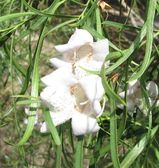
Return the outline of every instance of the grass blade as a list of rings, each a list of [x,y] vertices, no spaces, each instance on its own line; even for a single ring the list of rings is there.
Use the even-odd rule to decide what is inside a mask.
[[[36,97],[38,97],[39,81],[39,60],[41,51],[44,38],[43,37],[45,30],[44,30],[46,22],[45,22],[42,27],[38,42],[37,47],[35,51],[34,57],[35,57],[33,69],[32,84],[31,96]],[[36,112],[38,105],[38,103],[33,103],[29,106],[31,107],[30,115],[28,119],[28,123],[27,127],[23,136],[19,142],[18,145],[22,145],[28,140],[31,135],[34,125],[36,117]]]
[[[113,65],[108,68],[106,74],[109,74],[110,73],[117,68],[129,58],[134,51],[139,45],[142,40],[146,34],[146,24],[144,24],[144,26],[142,28],[140,33],[139,33],[134,41],[129,48],[123,51],[122,50],[123,55],[120,59],[116,61]]]
[[[148,143],[150,139],[147,138],[147,135],[146,135],[138,142],[140,143],[137,143],[133,149],[128,153],[122,162],[121,165],[122,168],[129,168],[131,165],[135,160],[141,153],[144,149]],[[157,126],[153,128],[151,132],[151,139],[153,138],[157,131],[159,127]]]
[[[115,103],[114,99],[110,98],[110,106],[111,110],[110,123],[110,142],[111,156],[113,164],[115,168],[120,168],[120,164],[118,156],[118,143],[117,128],[117,121],[115,109]]]
[[[61,141],[59,136],[57,130],[52,121],[52,119],[49,112],[44,110],[44,118],[46,122],[50,132],[51,132],[52,137],[56,145],[61,145]]]
[[[26,12],[22,13],[16,13],[3,16],[0,17],[0,22],[1,22],[13,19],[25,16],[31,15],[35,15],[35,13],[31,12]]]
[[[143,74],[149,65],[150,61],[152,48],[153,38],[153,30],[154,20],[155,12],[157,1],[155,0],[150,0],[148,4],[148,12],[146,24],[146,47],[144,59],[142,64],[138,72],[135,72],[130,79],[130,81],[140,78]]]
[[[106,78],[105,73],[104,63],[101,70],[101,73],[102,83],[106,94],[111,98],[116,100],[124,105],[126,105],[126,102],[125,104],[124,100],[121,99],[120,96],[117,95],[114,91],[109,85]]]

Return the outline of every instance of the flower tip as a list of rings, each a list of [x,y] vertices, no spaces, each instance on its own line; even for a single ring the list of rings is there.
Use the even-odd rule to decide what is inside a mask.
[[[42,123],[42,125],[40,129],[41,134],[42,133],[46,133],[48,131],[46,123],[44,123],[46,122]]]
[[[158,94],[159,90],[158,92],[158,87],[156,83],[152,81],[149,81],[146,87],[147,90],[149,94],[149,96],[155,99],[157,98]]]
[[[64,44],[62,45],[58,45],[54,46],[57,52],[58,51],[59,53],[63,53],[68,51],[69,49],[70,51],[70,48],[68,44]]]
[[[76,112],[75,116],[72,117],[72,124],[73,134],[77,136],[82,135],[89,133],[93,133],[97,132],[100,128],[97,122],[96,118],[89,117],[83,114]]]
[[[66,67],[70,69],[72,68],[71,65],[72,64],[68,64],[70,63],[64,61],[57,58],[54,58],[50,59],[51,64],[56,68],[59,68]]]
[[[139,81],[135,79],[135,80],[130,81],[132,80],[128,81],[129,85],[129,87],[131,87],[137,84],[137,85],[141,83]]]
[[[80,129],[77,130],[73,129],[73,133],[75,136],[86,135],[84,134],[94,133],[98,132],[100,129],[99,125],[95,125],[92,129],[85,131],[87,130],[78,130]]]
[[[93,37],[92,36],[87,30],[81,29],[76,28],[74,33],[73,34],[70,38],[68,42],[68,44],[74,46],[74,47],[82,45],[86,43],[92,43],[93,41]]]

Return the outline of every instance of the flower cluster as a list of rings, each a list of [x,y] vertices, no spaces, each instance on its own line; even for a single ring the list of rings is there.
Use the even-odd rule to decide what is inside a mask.
[[[43,101],[49,108],[52,119],[55,126],[59,125],[71,119],[72,128],[74,135],[82,135],[88,133],[97,132],[100,128],[97,122],[97,118],[102,114],[103,110],[100,102],[104,94],[104,90],[102,85],[101,78],[97,75],[89,72],[92,71],[100,71],[106,56],[109,52],[108,40],[104,39],[97,42],[93,42],[93,38],[89,32],[85,30],[81,29],[76,29],[76,30],[69,40],[67,44],[55,46],[56,50],[62,54],[62,59],[55,58],[51,58],[51,62],[56,69],[50,74],[42,78],[42,82],[46,85],[46,88],[42,91],[40,96]],[[41,132],[47,132],[47,127],[46,122],[42,123]],[[109,62],[106,63],[108,66]]]
[[[138,107],[143,110],[144,110],[143,103],[141,88],[141,85],[139,81],[137,80],[133,80],[135,81],[130,82],[128,86],[127,95],[127,107],[129,112],[133,112],[134,111],[136,107]],[[146,88],[148,95],[147,94],[149,101],[151,107],[155,102],[157,98],[158,94],[158,87],[156,83],[152,81],[149,81],[146,86]],[[123,98],[125,97],[125,90],[123,93],[122,91],[119,95]],[[120,108],[123,108],[123,106],[121,105],[117,106]]]
[[[102,114],[103,108],[100,103],[104,95],[104,91],[100,77],[91,71],[100,71],[105,59],[109,52],[108,40],[104,39],[93,43],[93,38],[89,32],[85,30],[81,29],[77,29],[74,33],[70,38],[67,44],[59,45],[55,46],[57,51],[62,54],[62,58],[53,58],[50,60],[52,64],[56,70],[41,79],[46,86],[46,88],[42,91],[40,96],[43,101],[49,108],[52,119],[55,126],[62,124],[71,119],[72,128],[74,135],[81,135],[89,133],[97,132],[100,128],[97,122],[97,118]],[[142,108],[143,103],[140,81],[136,80],[129,83],[127,93],[127,107],[129,112],[134,111],[136,107]],[[150,104],[151,105],[155,102],[158,95],[158,87],[153,81],[149,81],[146,87]],[[41,132],[47,132],[48,130],[47,125],[44,121],[41,126]],[[119,93],[120,98],[125,98],[125,91]],[[109,66],[109,61],[105,62],[105,66]],[[118,105],[118,107],[123,109],[123,105]]]

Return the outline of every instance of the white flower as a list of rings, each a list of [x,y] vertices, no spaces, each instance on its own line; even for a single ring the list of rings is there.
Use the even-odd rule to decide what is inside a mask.
[[[102,114],[102,109],[100,103],[100,101],[104,93],[104,92],[100,77],[96,75],[90,75],[77,80],[69,68],[64,66],[54,71],[54,72],[49,75],[45,76],[42,80],[47,87],[43,90],[41,94],[41,99],[49,106],[51,116],[55,126],[59,125],[65,122],[70,119],[72,119],[72,127],[74,135],[82,135],[87,133],[96,132],[99,130],[99,126],[97,122],[97,117]],[[41,128],[41,132],[47,132],[47,126],[44,121]]]
[[[109,52],[107,39],[101,40],[97,42],[93,42],[93,38],[90,33],[85,30],[81,29],[76,29],[75,33],[72,35],[67,44],[55,46],[56,50],[63,54],[63,59],[52,58],[51,61],[52,65],[58,69],[43,78],[42,79],[43,83],[47,86],[41,94],[41,98],[45,103],[49,107],[51,116],[55,126],[59,125],[65,122],[70,119],[72,124],[73,133],[76,135],[82,135],[87,133],[96,132],[99,130],[99,126],[97,122],[97,118],[102,114],[103,110],[101,107],[100,101],[104,95],[104,91],[100,77],[85,70],[100,71],[106,56]],[[41,132],[47,132],[47,126],[44,121],[41,128]],[[109,64],[109,62],[106,63]]]
[[[149,97],[153,100],[157,100],[156,99],[158,96],[158,87],[156,83],[152,81],[149,81],[146,87],[146,88],[148,92]]]
[[[108,40],[106,39],[101,40],[97,42],[93,42],[93,38],[89,32],[85,30],[81,29],[77,29],[74,33],[70,38],[67,44],[55,46],[56,50],[64,55],[62,60],[56,58],[52,58],[51,61],[54,66],[58,68],[61,67],[65,66],[71,68],[77,79],[79,79],[82,77],[87,75],[89,73],[85,70],[96,71],[100,71],[103,63],[107,54],[109,53],[109,49]],[[110,64],[107,60],[106,65]]]
[[[135,107],[141,107],[143,105],[142,102],[142,96],[140,82],[137,80],[130,82],[128,86],[127,95],[127,106],[129,111],[134,111]],[[158,88],[155,82],[151,81],[149,81],[146,87],[146,89],[148,93],[150,105],[152,105],[155,101],[158,95]],[[119,95],[123,98],[125,97],[125,90],[123,93],[122,91]],[[121,105],[118,106],[119,108],[123,108],[123,106]]]

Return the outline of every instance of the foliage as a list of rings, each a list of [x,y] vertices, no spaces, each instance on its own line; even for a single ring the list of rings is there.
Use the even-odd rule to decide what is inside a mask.
[[[1,0],[0,3],[0,76],[0,132],[1,136],[0,143],[0,167],[49,167],[73,167],[78,168],[85,167],[96,168],[100,167],[105,168],[111,167],[120,168],[126,168],[130,167],[141,168],[154,168],[159,166],[159,156],[158,131],[159,121],[157,101],[152,105],[148,102],[146,87],[147,81],[155,81],[158,85],[159,79],[159,40],[158,36],[159,20],[159,2],[156,0],[147,0],[143,1],[135,0],[131,0],[128,4],[123,0],[106,1],[107,5],[104,1],[90,0],[86,1],[82,0],[27,0]],[[55,56],[54,44],[65,43],[76,27],[88,30],[96,40],[108,38],[110,42],[110,54],[106,57],[106,61],[111,60],[111,65],[107,68],[103,67],[100,74],[105,91],[105,96],[108,101],[107,104],[110,108],[105,108],[105,111],[99,120],[101,128],[97,134],[78,137],[73,136],[69,121],[60,127],[55,127],[46,109],[40,101],[39,94],[43,87],[39,78],[51,70],[50,65],[48,60],[54,55]],[[126,92],[128,87],[128,82],[137,79],[141,82],[142,86],[143,103],[144,109],[136,107],[134,111],[130,113],[126,105],[122,110],[118,108],[118,103],[127,104],[127,95],[123,100],[118,95],[121,89]],[[44,134],[40,133],[34,124],[36,117],[36,113],[43,117],[49,126],[50,133]],[[23,121],[27,116],[24,111],[27,106],[31,107],[31,112],[26,126]],[[105,8],[100,4],[103,3]]]

